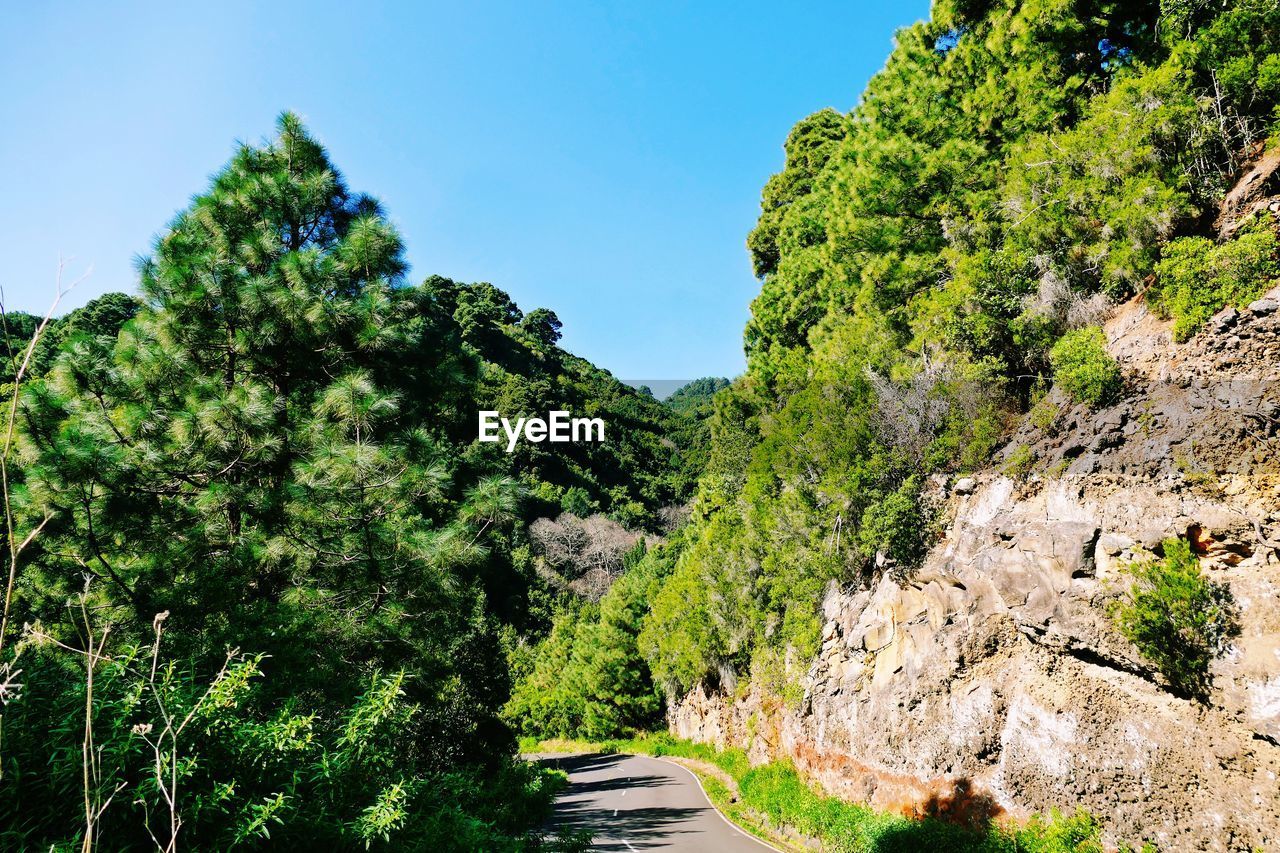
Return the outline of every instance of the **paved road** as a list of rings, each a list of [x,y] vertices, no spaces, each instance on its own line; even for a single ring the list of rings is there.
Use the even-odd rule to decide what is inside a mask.
[[[538,760],[566,771],[570,782],[556,801],[552,827],[587,828],[594,834],[593,851],[726,851],[730,853],[759,853],[775,849],[748,835],[729,823],[710,804],[691,772],[672,763],[642,756],[592,754],[594,755],[537,756]]]

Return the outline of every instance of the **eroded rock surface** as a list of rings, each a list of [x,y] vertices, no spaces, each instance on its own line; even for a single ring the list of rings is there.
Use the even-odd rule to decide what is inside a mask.
[[[756,693],[733,700],[697,689],[669,710],[672,732],[694,740],[745,746],[756,761],[785,755],[831,792],[883,808],[974,816],[1086,808],[1102,819],[1113,842],[1151,840],[1166,850],[1280,850],[1280,313],[1265,304],[1222,312],[1199,337],[1174,346],[1165,325],[1136,302],[1120,309],[1107,326],[1112,350],[1125,369],[1128,386],[1122,403],[1096,413],[1060,399],[1052,428],[1027,421],[1005,452],[1028,446],[1038,461],[1026,483],[991,472],[954,485],[945,500],[953,522],[920,571],[905,581],[884,577],[872,589],[828,591],[821,651],[808,673],[803,702],[792,709]],[[1240,609],[1242,632],[1227,656],[1215,663],[1212,695],[1207,705],[1181,697],[1115,628],[1107,610],[1124,588],[1123,562],[1146,555],[1171,535],[1190,539],[1206,572],[1229,584]]]

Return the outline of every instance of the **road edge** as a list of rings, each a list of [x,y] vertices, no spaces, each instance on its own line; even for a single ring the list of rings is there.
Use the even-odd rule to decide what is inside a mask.
[[[643,753],[613,753],[621,755],[629,755],[657,760],[679,768],[688,773],[695,781],[704,797],[713,810],[725,823],[766,847],[779,853],[794,853],[801,848],[791,847],[786,849],[779,847],[769,838],[761,837],[761,833],[769,833],[768,829],[762,825],[756,824],[745,825],[737,822],[726,815],[706,790],[701,775],[688,766],[664,756],[656,756]]]
[[[555,743],[556,748],[544,752],[540,750],[522,751],[519,757],[527,761],[535,761],[554,757],[574,755],[614,755],[652,759],[678,767],[693,777],[704,798],[718,817],[731,827],[750,839],[777,853],[813,853],[813,848],[796,842],[763,823],[754,820],[734,819],[711,796],[704,783],[704,776],[693,767],[682,762],[679,756],[660,756],[645,752],[628,752],[616,750],[588,749],[582,747],[593,745],[578,741],[561,740]]]

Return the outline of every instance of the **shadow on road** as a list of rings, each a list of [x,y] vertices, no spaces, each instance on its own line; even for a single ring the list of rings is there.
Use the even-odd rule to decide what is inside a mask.
[[[704,808],[645,808],[622,810],[584,808],[571,803],[558,807],[555,824],[556,828],[570,830],[585,829],[591,832],[595,839],[591,846],[591,850],[635,850],[650,847],[665,847],[673,843],[677,837],[697,830],[678,826],[706,812]],[[609,840],[612,838],[625,838],[626,842]]]
[[[589,782],[575,782],[568,785],[564,793],[569,796],[613,790],[645,788],[653,788],[673,784],[671,779],[663,777],[647,776],[634,776]]]
[[[537,762],[541,765],[561,770],[569,774],[605,769],[619,765],[626,756],[614,753],[591,753],[539,758]]]
[[[570,782],[559,798],[551,824],[558,831],[588,830],[594,837],[591,850],[614,851],[631,851],[670,846],[680,836],[697,832],[691,822],[707,813],[710,807],[673,807],[601,808],[592,800],[597,793],[615,790],[652,789],[677,783],[671,778],[653,775],[629,776],[621,775],[604,779]],[[578,774],[606,771],[620,764],[627,756],[612,754],[588,754],[539,759],[539,763],[562,770],[572,778]]]

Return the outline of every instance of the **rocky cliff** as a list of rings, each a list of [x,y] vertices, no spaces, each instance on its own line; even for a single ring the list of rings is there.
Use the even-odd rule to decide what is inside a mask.
[[[699,741],[745,746],[756,761],[783,756],[832,793],[892,810],[954,814],[966,820],[1082,806],[1102,819],[1113,842],[1151,840],[1166,851],[1280,849],[1280,409],[1280,314],[1276,291],[1242,311],[1226,310],[1187,344],[1173,344],[1168,327],[1136,301],[1120,308],[1107,324],[1111,351],[1125,370],[1126,392],[1120,403],[1096,412],[1051,395],[1052,418],[1028,417],[1004,451],[1035,462],[1015,480],[995,470],[939,487],[950,524],[920,570],[907,579],[884,577],[870,589],[831,589],[827,595],[821,652],[808,671],[803,702],[792,708],[757,692],[729,697],[697,689],[669,709],[672,733]],[[1213,669],[1213,692],[1206,703],[1181,697],[1115,628],[1107,608],[1124,590],[1123,562],[1151,554],[1170,536],[1188,538],[1206,573],[1229,584],[1240,610],[1241,635]]]

